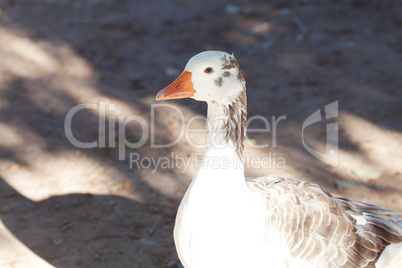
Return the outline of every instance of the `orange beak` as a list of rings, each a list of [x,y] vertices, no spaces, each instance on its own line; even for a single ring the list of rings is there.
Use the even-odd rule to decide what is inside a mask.
[[[193,85],[191,79],[191,72],[184,71],[179,77],[168,86],[158,92],[156,96],[156,100],[158,101],[162,100],[177,99],[188,98],[193,96],[196,91],[194,90]]]

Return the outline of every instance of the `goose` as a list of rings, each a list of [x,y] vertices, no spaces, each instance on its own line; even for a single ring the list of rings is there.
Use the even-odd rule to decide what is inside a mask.
[[[203,164],[192,181],[179,206],[174,227],[174,241],[179,258],[185,268],[216,268],[321,267],[385,267],[388,261],[402,250],[402,223],[397,221],[399,213],[361,202],[333,196],[316,184],[271,175],[250,179],[245,178],[243,161],[246,132],[247,109],[246,98],[246,84],[238,63],[233,55],[219,51],[206,51],[193,56],[188,62],[180,76],[156,95],[156,101],[187,98],[207,102],[206,146]]]

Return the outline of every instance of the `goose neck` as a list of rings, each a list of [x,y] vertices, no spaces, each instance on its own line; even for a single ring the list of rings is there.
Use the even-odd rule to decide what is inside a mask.
[[[231,101],[226,104],[215,102],[208,103],[207,132],[207,148],[206,155],[211,155],[213,154],[218,156],[222,154],[233,154],[236,159],[243,163],[244,153],[244,149],[246,134],[246,127],[247,113],[245,92],[236,99]]]

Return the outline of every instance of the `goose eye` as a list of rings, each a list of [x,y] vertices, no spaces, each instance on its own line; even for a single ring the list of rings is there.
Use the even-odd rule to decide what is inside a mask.
[[[212,67],[208,67],[203,71],[206,73],[212,73],[214,71]]]

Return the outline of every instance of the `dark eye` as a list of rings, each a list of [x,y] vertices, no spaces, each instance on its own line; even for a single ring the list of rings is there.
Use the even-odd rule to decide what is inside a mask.
[[[203,71],[206,73],[212,73],[214,71],[212,67],[208,67]]]

